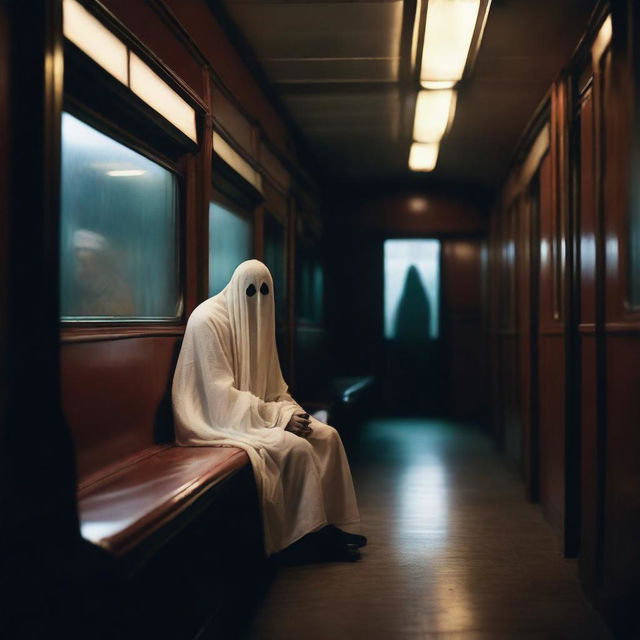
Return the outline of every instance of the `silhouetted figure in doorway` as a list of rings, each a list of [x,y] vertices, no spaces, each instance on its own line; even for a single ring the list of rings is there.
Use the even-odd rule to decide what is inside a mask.
[[[430,340],[430,330],[431,312],[428,297],[417,269],[413,264],[408,270],[400,300],[397,309],[395,334],[397,343],[410,343],[414,345],[423,344]]]
[[[434,342],[430,337],[431,317],[431,305],[424,285],[416,266],[412,265],[408,270],[397,310],[395,322],[395,336],[389,345],[390,351],[388,379],[387,383],[390,391],[390,408],[393,413],[400,415],[422,415],[433,413],[437,397],[436,383],[437,365],[434,356]]]

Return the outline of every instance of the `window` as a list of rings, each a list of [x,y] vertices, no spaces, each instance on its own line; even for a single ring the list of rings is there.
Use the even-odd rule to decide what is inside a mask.
[[[323,294],[324,282],[322,266],[318,249],[314,246],[306,243],[300,245],[298,253],[297,288],[297,303],[296,307],[298,319],[307,322],[317,324],[322,323],[323,305]]]
[[[384,262],[385,338],[392,340],[405,340],[411,342],[437,339],[439,334],[440,244],[439,240],[386,240],[384,244]]]
[[[62,118],[61,223],[61,314],[64,321],[145,321],[174,320],[180,317],[182,309],[177,228],[177,178],[173,173],[65,112]]]
[[[250,221],[230,210],[216,203],[211,203],[209,209],[209,295],[213,296],[221,291],[229,281],[236,267],[242,262],[251,258],[253,249],[252,235],[253,233]]]

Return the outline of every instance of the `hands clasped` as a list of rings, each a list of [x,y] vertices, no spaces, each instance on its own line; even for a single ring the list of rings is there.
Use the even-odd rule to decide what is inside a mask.
[[[310,419],[308,413],[299,413],[293,415],[285,428],[286,431],[289,431],[298,436],[303,438],[307,438],[313,433],[313,429],[310,426]]]

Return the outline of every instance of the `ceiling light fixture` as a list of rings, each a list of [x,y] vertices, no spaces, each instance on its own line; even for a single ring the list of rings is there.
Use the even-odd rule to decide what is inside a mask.
[[[451,126],[455,112],[457,93],[455,89],[468,67],[473,66],[486,24],[491,0],[428,0],[424,28],[419,79],[422,90],[418,92],[413,128],[413,142],[409,156],[409,168],[418,171],[432,171],[437,163],[440,142]],[[414,43],[419,39],[421,24],[420,5],[417,3],[413,37]]]
[[[424,80],[420,83],[423,88],[428,89],[434,90],[451,89],[455,86],[456,82],[454,81],[430,81]]]
[[[456,94],[452,89],[438,90],[437,91],[423,90],[418,93],[414,121],[413,137],[416,142],[429,143],[439,142],[446,132],[453,118],[455,112]]]
[[[437,162],[439,149],[439,143],[418,143],[414,142],[411,147],[409,158],[409,168],[414,171],[432,171],[435,167]]]
[[[430,83],[458,82],[463,76],[471,44],[476,27],[481,0],[429,0],[427,10],[420,79],[421,83],[431,87]]]

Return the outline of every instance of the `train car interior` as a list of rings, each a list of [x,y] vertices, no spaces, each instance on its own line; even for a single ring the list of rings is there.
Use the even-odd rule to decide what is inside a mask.
[[[2,638],[328,640],[632,640],[640,638],[640,88],[640,5],[634,0],[0,0],[0,395]],[[322,518],[289,538],[284,522],[310,518],[316,499],[325,505]],[[232,297],[244,268],[263,274],[271,274]],[[349,503],[351,476],[361,519],[356,525]],[[210,425],[183,417],[187,393],[190,414],[212,416]],[[279,357],[255,355],[261,342],[274,344]]]

